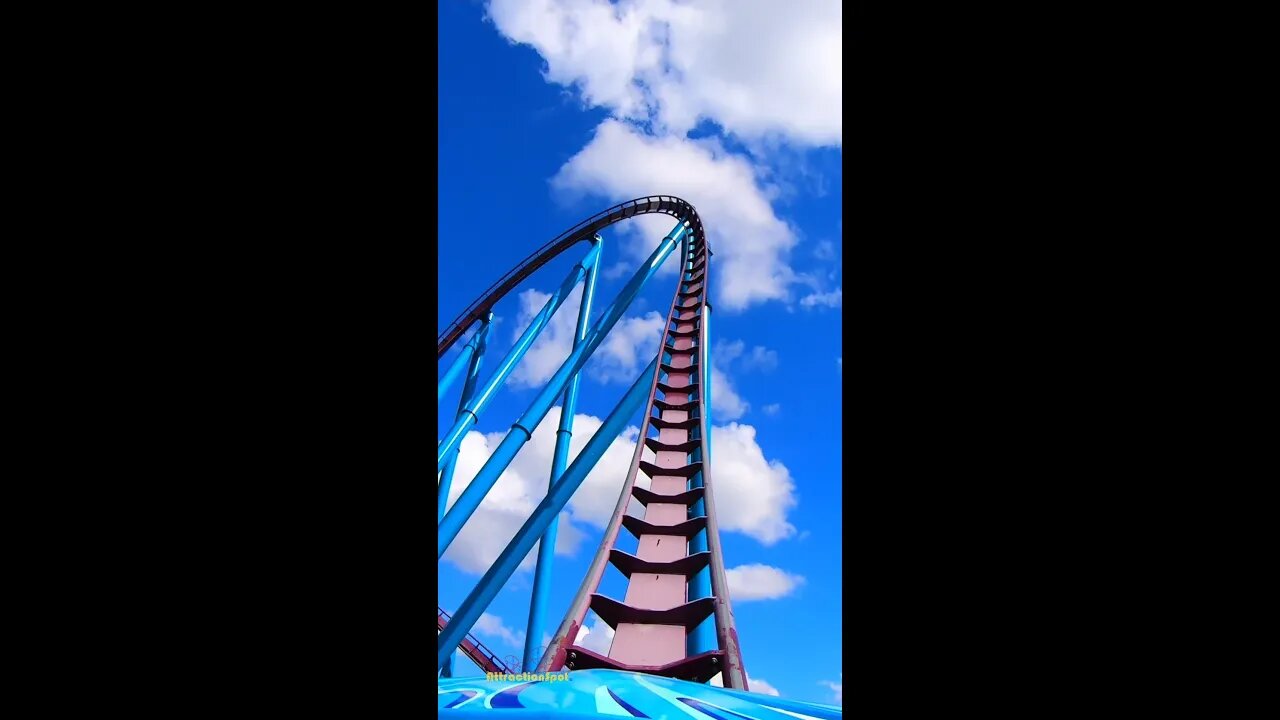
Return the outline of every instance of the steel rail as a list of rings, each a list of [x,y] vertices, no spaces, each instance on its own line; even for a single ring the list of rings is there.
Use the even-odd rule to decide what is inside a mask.
[[[531,274],[556,257],[580,242],[588,242],[602,229],[622,220],[640,215],[658,213],[686,219],[690,224],[693,236],[705,239],[702,222],[691,204],[680,198],[667,195],[658,195],[639,198],[616,205],[592,216],[563,232],[527,257],[486,290],[437,336],[438,359],[458,340],[473,323],[484,318],[494,305]]]

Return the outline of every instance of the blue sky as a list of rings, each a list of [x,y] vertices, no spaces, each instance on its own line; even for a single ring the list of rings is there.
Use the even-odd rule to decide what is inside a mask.
[[[609,4],[603,0],[447,0],[439,8],[439,329],[524,256],[577,222],[617,202],[649,194],[676,194],[697,206],[712,245],[713,447],[723,545],[745,663],[755,687],[794,699],[830,703],[842,697],[841,456],[841,48],[839,4],[710,1],[691,4],[657,0]],[[441,606],[452,612],[545,493],[558,410],[554,410],[449,550],[439,568]],[[579,450],[657,349],[661,319],[675,288],[674,259],[651,282],[585,370],[572,451]],[[553,632],[578,586],[617,496],[635,441],[634,428],[613,444],[562,517],[547,632]],[[577,310],[576,296],[562,310],[463,443],[452,498],[460,492],[565,355]],[[602,311],[673,223],[671,217],[629,220],[607,229],[595,311]],[[544,267],[494,309],[498,318],[481,381],[577,259],[564,256]],[[520,655],[532,578],[531,565],[510,581],[474,632],[501,656]],[[442,430],[453,424],[457,400],[456,386],[437,412]],[[621,598],[625,581],[610,569],[601,592]],[[607,629],[589,614],[587,642],[607,643]],[[459,673],[476,671],[464,658]]]

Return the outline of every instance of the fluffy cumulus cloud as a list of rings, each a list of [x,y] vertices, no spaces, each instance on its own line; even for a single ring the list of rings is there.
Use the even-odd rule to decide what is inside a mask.
[[[446,551],[443,559],[466,571],[479,574],[487,570],[546,494],[560,408],[554,407],[536,430],[533,436],[504,472]],[[584,537],[578,522],[587,521],[602,525],[614,507],[622,480],[619,468],[625,473],[633,451],[638,428],[630,427],[612,443],[569,504],[569,510],[560,514],[555,554],[573,555]],[[501,441],[505,433],[484,434],[471,430],[461,442],[455,475],[449,494],[450,509]],[[577,455],[602,424],[601,419],[578,413],[570,446],[572,458]],[[532,569],[537,546],[521,564],[521,570]]]
[[[711,375],[711,399],[713,420],[738,420],[749,410],[749,404],[739,395],[726,374],[720,368],[717,361],[713,360]]]
[[[750,354],[745,357],[743,364],[744,369],[751,370],[759,370],[765,372],[769,372],[776,368],[778,364],[778,357],[776,351],[768,349],[762,346],[754,346]]]
[[[728,569],[726,573],[733,602],[777,599],[788,595],[805,582],[804,578],[771,566],[760,564],[750,564]]]
[[[820,683],[830,689],[833,693],[833,700],[834,704],[842,706],[842,674],[841,672],[839,682],[827,681],[823,681]]]
[[[793,229],[776,215],[770,203],[770,190],[763,186],[755,168],[744,157],[727,153],[712,141],[697,141],[675,136],[653,137],[621,121],[605,120],[586,147],[568,161],[553,179],[553,184],[562,191],[595,194],[617,202],[657,192],[675,194],[693,203],[708,230],[715,260],[709,270],[716,299],[728,310],[741,310],[758,302],[786,299],[795,274],[787,263],[788,252],[797,242]],[[647,255],[656,240],[644,239]],[[649,226],[655,231],[660,225],[655,219]]]
[[[598,381],[630,384],[658,351],[664,325],[662,315],[651,310],[642,316],[624,316],[613,328],[585,366],[586,376]],[[542,387],[561,366],[572,349],[582,291],[580,284],[571,293],[558,312],[554,315],[508,378],[508,383],[514,387]],[[528,288],[519,294],[520,309],[512,339],[519,337],[532,319],[545,305],[551,294]],[[593,315],[593,321],[599,317],[598,313]]]
[[[806,146],[840,146],[842,139],[842,4],[837,0],[817,0],[789,4],[768,0],[701,0],[696,3],[660,0],[490,0],[487,13],[499,31],[511,41],[532,46],[546,62],[544,73],[547,81],[578,88],[585,103],[610,110],[616,117],[650,123],[658,133],[684,134],[705,118],[744,139],[779,137]]]
[[[713,421],[722,421],[737,420],[743,417],[750,408],[749,403],[739,395],[725,368],[733,365],[744,353],[745,344],[740,340],[717,342],[713,348],[711,380],[712,415]],[[776,353],[774,357],[776,363]]]
[[[838,308],[842,305],[842,288],[837,288],[830,292],[817,292],[807,295],[800,300],[800,305],[805,308],[825,307]]]
[[[484,612],[474,625],[473,631],[482,641],[491,642],[509,647],[523,647],[526,632],[514,630],[505,625],[501,617]]]
[[[756,441],[754,427],[735,423],[711,429],[715,451],[714,480],[719,491],[716,498],[722,532],[740,532],[768,545],[794,534],[795,530],[786,517],[796,503],[794,486],[787,468],[780,462],[767,460]],[[556,406],[536,429],[532,437],[495,484],[442,558],[467,572],[478,574],[486,571],[545,496],[560,411]],[[589,531],[603,529],[613,513],[634,452],[639,429],[631,426],[612,442],[560,516],[555,554],[574,555]],[[451,508],[503,438],[504,433],[483,434],[472,430],[462,441],[448,503]],[[571,463],[603,424],[601,418],[577,413],[570,448]],[[537,546],[521,564],[521,570],[532,570]],[[643,511],[639,503],[632,502],[627,510],[633,514]],[[636,483],[647,488],[648,479],[641,475]]]
[[[608,655],[615,634],[615,630],[597,618],[593,624],[589,617],[579,629],[574,644],[602,655]]]
[[[786,191],[782,160],[793,150],[842,146],[842,4],[837,0],[816,0],[792,5],[769,0],[619,0],[490,0],[485,9],[496,30],[511,42],[530,46],[542,57],[546,81],[575,89],[585,105],[606,109],[609,114],[587,146],[563,166],[553,181],[559,191],[620,201],[655,193],[674,193],[694,203],[708,228],[718,258],[712,269],[714,290],[723,310],[736,311],[767,301],[790,301],[790,286],[798,281],[788,257],[797,240],[795,231],[775,213],[772,203]],[[617,277],[650,252],[672,223],[665,217],[638,218],[617,226],[622,259],[609,262],[605,276]],[[703,131],[704,120],[741,142],[750,154],[729,153],[717,137],[690,138],[691,130]],[[834,247],[819,245],[819,258],[834,257]],[[672,272],[676,264],[668,262],[661,272]]]
[[[714,498],[721,531],[735,531],[743,533],[766,545],[772,545],[795,534],[797,529],[786,518],[796,504],[795,485],[786,466],[775,460],[767,460],[756,440],[756,430],[753,426],[731,423],[725,426],[715,426],[712,430],[713,458],[713,480],[716,490]]]
[[[716,361],[727,367],[736,363],[737,367],[745,371],[757,370],[764,372],[769,372],[777,368],[778,362],[777,352],[766,347],[758,345],[751,348],[749,353],[746,349],[746,345],[742,340],[720,341],[714,348]]]
[[[764,679],[750,676],[748,672],[747,679],[747,683],[751,692],[776,696],[780,696],[780,692]],[[717,687],[723,687],[723,676],[718,673],[710,680],[710,684]]]

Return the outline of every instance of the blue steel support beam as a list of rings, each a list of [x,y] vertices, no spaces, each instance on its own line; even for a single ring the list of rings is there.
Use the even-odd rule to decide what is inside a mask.
[[[452,678],[453,676],[454,659],[455,653],[451,652],[440,670],[440,677],[447,678]]]
[[[501,588],[510,578],[538,540],[577,490],[611,443],[643,406],[657,379],[662,376],[657,355],[649,364],[560,479],[538,506],[459,608],[438,638],[438,668],[444,664],[492,601]]]
[[[462,414],[464,408],[474,393],[476,382],[487,343],[487,337],[492,328],[493,315],[491,311],[482,322],[482,326],[475,335],[479,338],[468,370],[468,374],[460,397],[458,415]],[[438,488],[438,520],[444,516],[452,480],[456,465],[457,455],[456,450],[448,457],[440,478]],[[441,669],[441,677],[449,678],[453,677],[455,654],[451,653]]]
[[[569,378],[580,370],[621,317],[642,288],[671,253],[688,228],[687,221],[681,219],[623,289],[613,303],[592,327],[586,342],[573,350],[564,363],[509,431],[492,455],[440,523],[438,531],[438,559],[443,554],[500,476],[548,413],[555,399],[567,386]]]
[[[550,584],[559,521],[554,519],[542,537],[539,546],[528,620],[522,667],[529,669],[535,666],[540,656],[540,642]],[[561,477],[567,464],[579,389],[580,373],[574,373],[571,377],[563,399],[551,472],[549,478],[549,493]],[[586,340],[601,255],[598,252],[593,263],[587,270],[573,344],[575,349]],[[598,244],[602,242],[600,235],[595,235],[592,242]]]
[[[438,403],[442,401],[449,388],[461,373],[462,369],[467,366],[468,361],[474,353],[484,328],[482,326],[470,339],[438,384]]]
[[[703,437],[704,461],[702,474],[707,517],[706,534],[710,556],[711,593],[715,600],[715,611],[713,615],[719,647],[726,655],[721,674],[724,687],[747,691],[749,687],[733,616],[728,584],[719,532],[714,493],[715,485],[711,478],[712,462],[712,428],[709,415],[704,415],[700,421],[700,431]],[[701,342],[705,347],[709,347],[711,303],[705,302],[702,309],[700,334]],[[706,379],[710,379],[710,367],[706,371]]]
[[[442,471],[445,460],[458,445],[469,429],[476,424],[479,415],[487,405],[496,391],[511,372],[577,284],[585,275],[587,266],[594,262],[600,251],[600,245],[595,242],[585,256],[576,264],[560,287],[556,290],[498,366],[494,374],[475,397],[464,407],[464,412],[438,446],[438,471]]]
[[[707,333],[701,332],[699,338],[698,360],[700,403],[700,411],[706,422],[700,425],[699,430],[711,428],[710,365],[711,359],[709,346],[702,345]],[[690,656],[718,649],[719,643],[717,638],[714,617],[708,617],[687,636],[686,653]],[[689,581],[687,597],[689,601],[712,596],[711,571],[709,565],[695,574]],[[703,530],[690,539],[689,554],[708,551],[707,531]],[[710,437],[702,437],[701,446],[691,455],[691,462],[703,461],[710,456]],[[700,499],[692,506],[690,517],[701,517],[706,515],[705,500]],[[699,472],[692,480],[692,488],[703,488],[703,476]],[[710,295],[704,292],[704,300]]]
[[[463,415],[467,404],[473,395],[484,352],[487,346],[487,337],[492,327],[493,312],[489,312],[477,334],[480,340],[472,359],[460,399],[456,419],[460,419]],[[438,521],[443,518],[446,509],[448,496],[456,465],[457,451],[449,453],[441,474],[438,486]]]

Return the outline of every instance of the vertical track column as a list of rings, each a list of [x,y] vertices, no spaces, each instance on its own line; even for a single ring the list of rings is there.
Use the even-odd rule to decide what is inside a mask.
[[[710,582],[715,604],[714,616],[717,639],[725,660],[722,672],[723,687],[744,690],[749,690],[748,682],[734,621],[718,528],[711,469],[711,426],[709,416],[703,415],[700,432],[704,440],[702,473],[706,515],[706,535],[710,558]],[[703,344],[709,343],[709,330],[711,307],[709,302],[702,309],[701,335]],[[707,365],[704,376],[709,390],[710,369]]]
[[[709,465],[709,437],[703,437],[703,427],[711,428],[710,368],[711,358],[707,335],[702,330],[704,326],[700,323],[698,354],[700,422],[694,431],[701,442],[693,453],[692,459],[701,462],[704,469]],[[719,647],[713,618],[708,618],[698,625],[688,637],[687,653],[691,655],[712,651]],[[689,513],[690,518],[704,518],[704,528],[690,540],[689,554],[709,551],[705,521],[706,514],[705,496],[694,504]],[[700,570],[690,581],[688,587],[688,602],[713,596],[710,575],[710,566]],[[690,478],[690,491],[704,488],[703,471]],[[705,285],[707,268],[703,267],[702,279]]]

